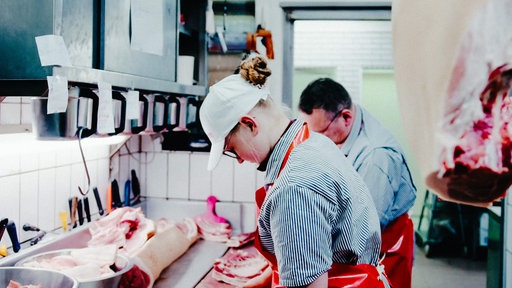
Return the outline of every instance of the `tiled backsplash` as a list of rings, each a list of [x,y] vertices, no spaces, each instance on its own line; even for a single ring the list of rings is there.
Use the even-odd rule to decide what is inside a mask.
[[[21,227],[26,223],[36,226],[45,231],[54,230],[62,225],[58,216],[60,211],[69,212],[68,198],[72,196],[80,196],[78,186],[86,189],[87,183],[85,170],[82,161],[77,141],[36,141],[32,134],[22,133],[20,134],[0,135],[0,193],[2,200],[0,204],[0,217],[12,219],[17,227],[19,240],[24,241],[34,236],[34,232],[24,232]],[[90,139],[83,139],[84,152],[88,165],[92,187],[97,186],[104,196],[108,182],[110,159],[110,145],[100,140]],[[11,245],[6,232],[0,242],[0,244]],[[91,214],[97,214],[98,210],[96,205],[91,205]],[[95,203],[91,192],[89,195],[90,203]]]

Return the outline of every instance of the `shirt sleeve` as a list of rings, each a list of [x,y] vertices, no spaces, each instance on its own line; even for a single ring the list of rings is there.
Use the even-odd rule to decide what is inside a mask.
[[[392,150],[383,148],[377,148],[367,155],[366,159],[363,160],[361,165],[357,170],[362,177],[369,190],[372,197],[379,216],[381,227],[385,227],[390,221],[394,219],[394,215],[392,215],[392,209],[394,202],[395,194],[399,187],[402,173],[402,159],[400,154]]]
[[[301,286],[308,285],[330,268],[332,263],[332,252],[331,225],[329,220],[332,216],[334,205],[318,194],[305,188],[296,186],[288,186],[277,194],[274,200],[275,204],[271,222],[275,253],[278,260],[278,267],[280,275],[280,284],[286,286]]]

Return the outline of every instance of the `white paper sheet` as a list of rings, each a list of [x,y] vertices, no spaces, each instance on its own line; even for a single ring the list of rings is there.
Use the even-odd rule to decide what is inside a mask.
[[[47,114],[60,113],[67,111],[68,99],[68,82],[66,77],[54,76],[47,76],[48,91]]]
[[[112,100],[112,84],[104,82],[98,82],[99,94],[98,117],[97,130],[98,134],[104,134],[111,133],[115,132],[114,123],[113,111]]]
[[[132,33],[131,42],[131,49],[139,51],[163,56],[163,17],[164,13],[163,8],[163,0],[131,0],[131,29]]]
[[[45,35],[35,37],[35,39],[41,64],[43,66],[49,66],[54,65],[59,66],[72,67],[66,45],[62,36],[56,35]]]
[[[126,98],[126,119],[138,119],[140,111],[139,106],[139,92],[137,91],[131,90],[126,93],[122,93]]]

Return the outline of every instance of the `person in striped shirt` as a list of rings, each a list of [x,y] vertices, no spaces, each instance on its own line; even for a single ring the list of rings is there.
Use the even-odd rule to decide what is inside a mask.
[[[360,176],[330,139],[318,133],[310,132],[307,124],[300,120],[290,120],[282,109],[271,98],[265,83],[271,72],[264,57],[257,54],[242,61],[238,74],[228,76],[211,87],[199,110],[202,127],[211,142],[208,169],[214,170],[222,154],[235,158],[240,163],[247,161],[258,164],[258,170],[265,171],[264,186],[256,192],[256,199],[258,212],[255,245],[271,264],[274,270],[273,287],[343,287],[359,283],[365,287],[388,287],[387,280],[379,263],[380,239],[380,227],[377,213],[367,187]]]
[[[412,287],[412,269],[414,242],[414,228],[408,212],[414,204],[416,197],[416,189],[403,151],[398,141],[380,122],[361,106],[353,102],[349,94],[341,84],[329,78],[320,78],[308,84],[301,94],[298,106],[300,117],[308,123],[312,130],[325,135],[338,145],[345,156],[363,178],[370,191],[378,211],[382,233],[382,253],[384,258],[383,262],[393,287]],[[401,249],[397,249],[397,243],[401,245]]]

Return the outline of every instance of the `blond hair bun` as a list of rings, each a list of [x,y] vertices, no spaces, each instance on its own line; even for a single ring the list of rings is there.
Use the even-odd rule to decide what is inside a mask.
[[[261,55],[257,54],[252,54],[246,59],[241,62],[239,74],[247,81],[252,84],[256,86],[261,87],[266,83],[267,78],[271,75],[271,71],[267,64],[267,60]]]

